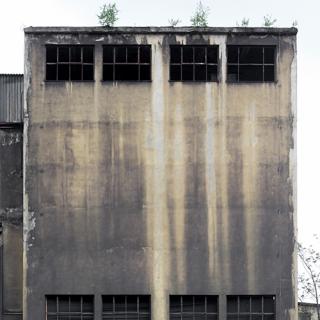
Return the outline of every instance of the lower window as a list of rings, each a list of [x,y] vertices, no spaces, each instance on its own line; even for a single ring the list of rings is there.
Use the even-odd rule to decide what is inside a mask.
[[[46,295],[46,319],[49,320],[94,320],[94,297],[90,295]]]
[[[170,295],[170,320],[218,320],[218,297],[209,295]]]
[[[103,306],[102,315],[102,319],[107,320],[129,319],[132,320],[150,320],[151,318],[150,296],[146,295],[106,295],[102,297],[102,308]]]
[[[275,296],[265,296],[256,295],[252,296],[227,296],[227,320],[275,320]]]

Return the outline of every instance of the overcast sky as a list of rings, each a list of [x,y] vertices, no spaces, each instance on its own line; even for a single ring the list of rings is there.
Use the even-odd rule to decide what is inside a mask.
[[[320,8],[320,0],[270,0],[266,1],[256,0],[202,0],[203,4],[210,7],[209,26],[233,26],[244,17],[250,18],[250,26],[261,26],[264,14],[272,14],[277,20],[276,26],[283,27],[291,27],[294,20],[298,20],[298,171],[298,224],[300,241],[306,243],[310,242],[313,233],[320,233],[320,188],[317,183],[320,179],[320,125],[319,121],[320,111],[319,99],[320,85],[320,24],[319,20]],[[0,0],[0,73],[23,73],[23,28],[27,26],[92,26],[98,24],[96,15],[105,1],[101,0]],[[179,25],[190,25],[190,18],[198,0],[116,0],[120,12],[118,26],[141,26],[150,25],[157,26],[168,25],[168,18],[178,18],[183,22]]]

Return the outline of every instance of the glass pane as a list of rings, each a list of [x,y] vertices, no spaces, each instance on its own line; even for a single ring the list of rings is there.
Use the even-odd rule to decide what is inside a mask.
[[[70,320],[69,317],[70,316],[60,315],[58,316],[58,320]]]
[[[48,296],[47,299],[47,312],[57,312],[57,301],[56,296]]]
[[[82,311],[83,313],[87,313],[88,312],[93,313],[93,297],[91,296],[83,296],[83,302]]]
[[[203,296],[195,296],[194,298],[195,310],[193,311],[198,312],[205,312],[205,297]]]
[[[172,313],[176,313],[181,312],[181,296],[170,296],[170,312]]]
[[[210,314],[207,315],[207,320],[218,320],[218,315]]]
[[[139,320],[150,320],[151,318],[150,314],[139,314]]]
[[[57,315],[47,315],[47,320],[57,320]]]
[[[207,63],[217,63],[218,57],[218,47],[216,46],[208,46],[207,49]]]
[[[69,80],[69,65],[67,64],[63,64],[65,65],[58,65],[58,80]]]
[[[206,65],[195,65],[195,80],[200,81],[206,81]]]
[[[127,313],[126,318],[126,320],[138,320],[139,318],[138,313]]]
[[[76,46],[72,47],[71,48],[71,62],[81,62],[81,47],[78,46],[74,47]]]
[[[207,312],[211,312],[216,313],[218,312],[218,298],[216,297],[208,296],[207,299]]]
[[[58,55],[59,62],[69,62],[69,47],[59,47],[58,50],[59,54]]]
[[[71,296],[70,301],[70,311],[73,312],[81,312],[81,297],[79,296]]]
[[[264,69],[264,81],[269,82],[269,81],[272,82],[275,80],[274,75],[274,66],[265,66]]]
[[[201,63],[205,63],[205,47],[196,47],[194,48],[195,52],[195,62]]]
[[[52,65],[46,65],[46,80],[56,80],[56,76],[57,66],[56,64]]]
[[[116,62],[125,63],[126,61],[126,47],[122,46],[119,46],[115,48],[115,57]]]
[[[133,63],[137,63],[138,61],[138,47],[134,46],[128,46],[127,49],[127,58],[128,60],[126,61]]]
[[[238,320],[238,315],[227,315],[227,320]]]
[[[180,81],[181,79],[181,66],[179,65],[171,65],[170,68],[170,80],[173,81]]]
[[[206,320],[206,314],[204,313],[195,313],[194,316],[194,318],[192,319],[197,320]]]
[[[113,317],[114,320],[125,320],[126,318],[126,313],[122,312],[118,312],[120,313],[115,313]]]
[[[275,320],[275,315],[264,315],[263,318],[265,320]]]
[[[139,312],[149,313],[150,311],[150,297],[148,296],[140,296],[139,299]]]
[[[125,306],[125,296],[115,296],[115,312],[124,312],[126,311]]]
[[[113,63],[113,47],[111,46],[104,46],[103,49],[103,62],[106,63]]]
[[[261,66],[246,65],[244,66],[240,65],[239,68],[239,81],[262,81],[263,79],[263,67]]]
[[[227,49],[227,62],[230,63],[238,63],[238,47],[236,46],[228,46]]]
[[[258,47],[252,46],[251,47],[247,46],[248,47],[240,47],[239,62],[240,63],[263,63],[263,49],[262,47]]]
[[[207,67],[208,77],[208,81],[216,81],[218,80],[217,71],[217,66],[215,65],[208,65]]]
[[[113,310],[113,296],[103,296],[102,301],[103,299],[103,312],[112,312]]]
[[[237,297],[235,296],[229,296],[231,297],[227,297],[227,312],[230,313],[236,313],[238,312]]]
[[[262,297],[260,296],[256,296],[258,297],[253,296],[251,299],[251,312],[254,313],[261,313],[262,311]]]
[[[262,315],[252,315],[251,318],[251,320],[262,320]]]
[[[140,65],[140,80],[144,81],[151,80],[151,66],[149,65]]]
[[[275,310],[274,305],[275,305],[274,301],[274,297],[270,296],[272,297],[264,297],[264,302],[263,306],[264,304],[263,310],[264,308],[263,312],[266,313],[274,313]]]
[[[135,312],[139,311],[137,309],[137,297],[135,296],[127,296],[127,311],[130,312]]]
[[[139,69],[138,65],[115,65],[115,80],[126,80],[130,81],[133,80],[138,81],[139,79],[139,72],[138,74]]]
[[[106,81],[111,81],[115,80],[113,78],[113,65],[103,65],[103,80]]]
[[[250,320],[250,315],[248,314],[246,315],[239,315],[239,320]]]
[[[182,308],[183,312],[191,312],[195,311],[193,309],[193,296],[183,296],[182,299]]]
[[[55,46],[47,46],[46,49],[46,61],[49,62],[56,62],[57,60],[57,47]]]
[[[140,63],[151,63],[151,47],[149,46],[140,46]]]
[[[76,65],[71,65],[71,80],[81,80],[82,78],[82,71],[81,64],[74,64]]]
[[[186,63],[192,63],[193,61],[193,47],[189,46],[184,46],[182,47],[183,51],[183,62]]]
[[[171,46],[170,49],[170,62],[173,63],[181,63],[181,47],[179,46]]]
[[[238,66],[230,66],[230,64],[227,68],[227,80],[231,82],[237,82],[238,80]]]
[[[250,310],[250,297],[246,296],[240,296],[240,313],[244,313],[248,312],[249,314]]]
[[[274,64],[275,60],[275,48],[273,47],[265,47],[264,50],[264,63],[269,63]]]
[[[69,312],[69,296],[59,296],[58,301],[58,311],[61,312]]]
[[[83,62],[86,63],[93,63],[94,59],[93,54],[94,51],[92,50],[95,48],[88,46],[84,47],[83,48]]]
[[[182,320],[193,320],[193,314],[191,313],[183,313],[182,316]]]
[[[193,65],[183,65],[182,68],[182,80],[187,81],[192,81],[193,79]]]
[[[170,314],[170,320],[181,320],[181,314]]]
[[[83,65],[83,80],[93,80],[94,78],[94,74],[93,65]]]

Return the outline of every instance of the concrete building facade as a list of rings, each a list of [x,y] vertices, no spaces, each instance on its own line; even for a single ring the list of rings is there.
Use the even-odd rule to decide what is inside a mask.
[[[24,184],[23,313],[24,320],[57,319],[130,319],[130,299],[135,299],[133,319],[276,319],[287,320],[297,319],[295,238],[296,234],[296,29],[266,28],[51,28],[29,27],[25,31]],[[73,298],[81,307],[78,313],[72,313]]]

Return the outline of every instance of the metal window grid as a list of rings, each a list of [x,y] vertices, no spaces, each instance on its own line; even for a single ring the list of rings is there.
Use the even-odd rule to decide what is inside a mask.
[[[260,296],[256,295],[254,296],[227,296],[227,320],[257,320],[255,319],[264,320],[274,320],[276,319],[275,312],[275,296]],[[249,311],[250,312],[246,312],[240,311],[240,299],[242,298],[248,298],[250,302]],[[274,303],[273,306],[274,312],[265,312],[265,306],[264,308],[265,301],[263,301],[267,298],[272,298]],[[237,312],[229,312],[228,309],[228,301],[230,298],[232,299],[236,298],[237,302]],[[260,298],[261,300],[261,312],[253,311],[252,304],[252,299],[257,299]]]
[[[106,296],[102,296],[102,309],[103,307],[102,316],[103,320],[140,320],[151,320],[151,309],[150,296],[146,295],[118,295],[108,296],[104,295]],[[137,306],[136,311],[128,311],[128,297],[132,298],[136,298]],[[112,297],[112,311],[104,311],[105,304],[104,299]],[[140,302],[142,299],[147,300],[148,304],[148,311],[144,311],[144,312],[140,310]],[[118,311],[115,309],[119,308],[119,304],[117,306],[117,298],[121,298],[124,299],[124,305],[120,305],[123,307],[123,311]]]
[[[49,295],[47,296],[46,297],[46,319],[49,320],[93,320],[94,318],[94,296],[89,296],[67,295],[59,295],[55,296]],[[75,297],[79,297],[80,299],[80,310],[79,312],[71,311],[71,299]],[[92,312],[85,312],[83,309],[83,301],[84,297],[87,298],[91,298],[92,300]],[[48,300],[51,299],[55,299],[56,305],[56,312],[50,311],[48,311]],[[63,299],[68,299],[68,310],[70,311],[60,311],[60,306],[62,298]]]
[[[46,80],[49,81],[93,81],[94,79],[94,46],[92,45],[48,45],[47,44],[46,49],[47,51],[49,47],[54,47],[56,50],[56,61],[54,62],[47,62],[46,60],[46,66],[56,66],[56,75],[55,80],[48,80],[48,76],[46,73]],[[74,65],[80,65],[81,67],[81,79],[79,80],[71,80],[71,66]],[[63,80],[59,79],[58,68],[59,70],[59,65],[67,65],[68,67],[69,79],[67,80]],[[84,48],[93,48],[93,61],[91,62],[84,62],[83,59],[83,52]],[[83,66],[92,66],[93,70],[92,80],[84,80],[83,73]],[[81,56],[80,61],[72,62],[71,59],[71,48],[79,48],[81,51]],[[59,61],[59,49],[61,48],[68,48],[68,62],[63,62]]]
[[[199,319],[204,320],[210,320],[214,319],[218,320],[219,313],[218,300],[218,296],[208,295],[204,296],[188,295],[183,295],[179,296],[175,295],[170,295],[170,319],[173,320],[195,320]],[[204,297],[204,311],[196,311],[195,309],[196,303],[195,299],[198,297]],[[184,311],[185,304],[184,303],[184,298],[192,298],[192,310],[193,311],[189,312]],[[172,302],[172,298],[179,298],[180,300],[180,312],[173,312],[172,309],[176,306],[173,306]],[[208,305],[208,298],[209,298],[215,301],[216,308],[216,312],[210,311],[208,311],[208,306],[213,307],[212,305]]]
[[[180,63],[174,63],[170,61],[170,69],[172,65],[173,66],[180,66],[180,80],[173,80],[170,76],[170,81],[186,82],[190,81],[195,82],[217,82],[218,80],[218,50],[219,46],[217,45],[203,46],[205,45],[193,45],[195,46],[187,45],[173,45],[171,46],[170,47],[170,52],[172,47],[180,48]],[[204,80],[196,80],[195,77],[196,72],[195,71],[196,66],[202,66],[200,65],[206,66],[206,79]],[[195,48],[205,48],[205,62],[195,62]],[[191,80],[184,80],[183,77],[183,66],[188,66],[188,65],[192,66],[193,79]],[[208,56],[207,52],[209,47],[214,48],[216,51],[217,61],[213,63],[208,63],[207,61]],[[183,50],[188,48],[192,48],[193,53],[192,54],[192,58],[193,62],[184,62],[183,59]],[[215,66],[217,69],[216,79],[212,80],[208,79],[208,66]]]
[[[103,81],[137,81],[141,82],[146,81],[151,81],[151,76],[152,72],[151,67],[152,54],[151,45],[105,45],[102,47],[108,47],[112,48],[112,62],[107,62],[103,61],[103,66],[112,66],[113,70],[112,80],[108,80],[103,77]],[[138,66],[138,79],[136,80],[116,80],[116,69],[115,71],[117,65],[128,66]],[[150,58],[149,62],[140,62],[140,52],[142,47],[146,47],[149,48],[150,52]],[[138,61],[136,62],[128,62],[128,48],[132,48],[133,47],[137,47],[138,51],[137,53]],[[120,48],[119,47],[125,48],[126,53],[126,57],[125,62],[120,62],[116,61],[116,48]],[[149,79],[147,80],[141,80],[141,66],[149,66],[150,68],[149,75]]]
[[[275,64],[276,46],[260,46],[254,45],[250,46],[244,45],[238,46],[232,45],[228,45],[227,48],[228,49],[231,47],[236,47],[237,49],[237,63],[229,63],[227,60],[227,67],[230,66],[236,66],[237,68],[237,80],[229,80],[228,78],[228,82],[275,82]],[[243,48],[262,48],[262,63],[240,63],[240,49]],[[257,66],[262,68],[262,72],[263,76],[261,81],[257,80],[249,81],[251,80],[240,80],[240,66]],[[269,49],[271,48],[275,49],[274,50],[274,57],[273,63],[265,63],[265,49]],[[265,67],[269,67],[267,66],[273,67],[273,80],[265,80]],[[227,70],[227,75],[230,75],[229,74]],[[228,57],[228,52],[227,55]]]

